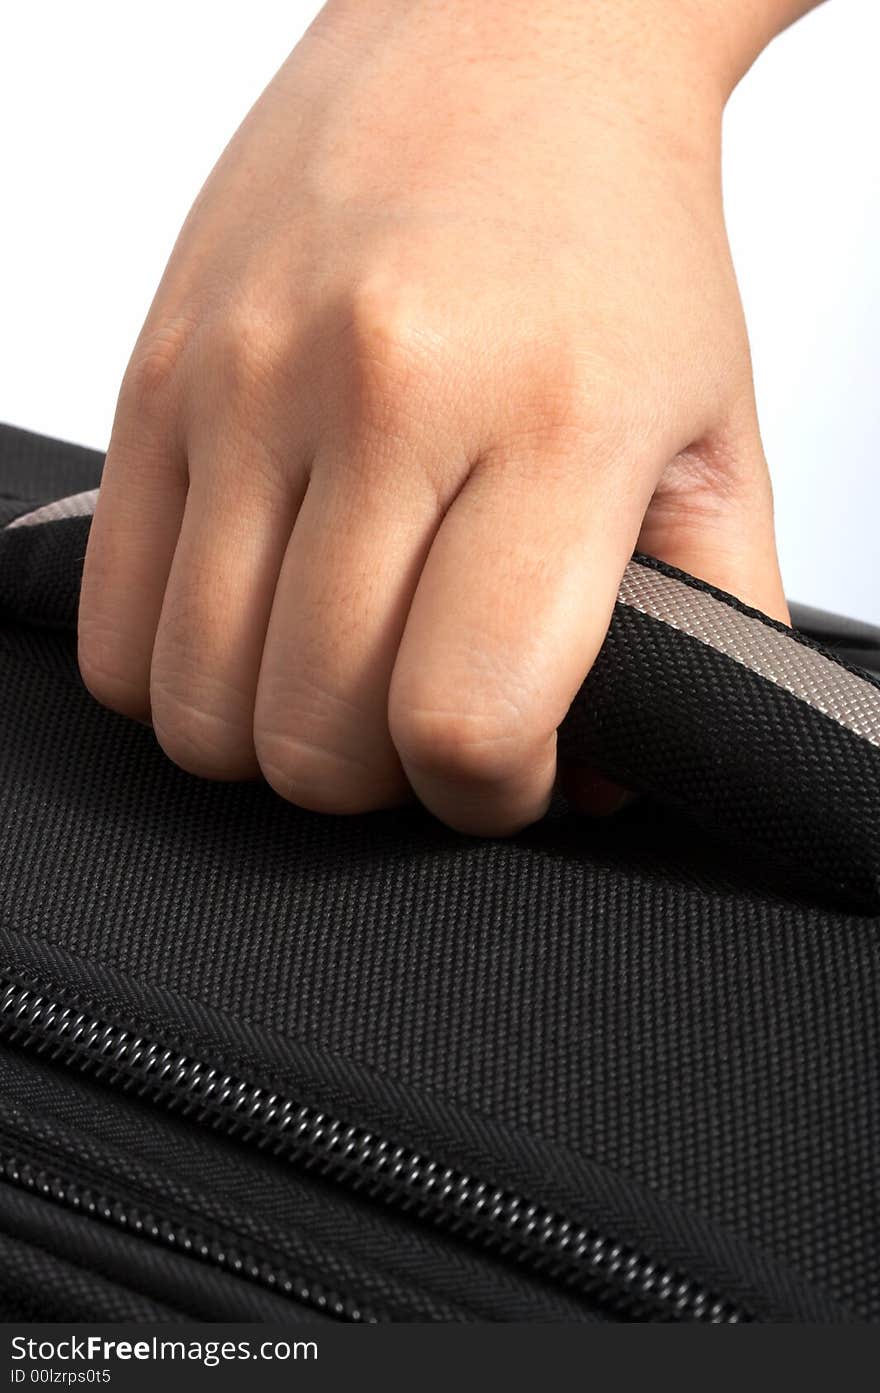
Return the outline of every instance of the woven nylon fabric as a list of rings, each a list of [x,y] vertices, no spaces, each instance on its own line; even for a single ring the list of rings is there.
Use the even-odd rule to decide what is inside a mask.
[[[309,1318],[306,1311],[273,1292],[231,1274],[192,1260],[186,1254],[142,1241],[137,1235],[46,1202],[43,1198],[0,1184],[0,1254],[5,1241],[19,1249],[12,1270],[33,1289],[32,1304],[42,1303],[42,1319],[91,1320],[186,1320],[271,1321],[289,1323]]]
[[[720,832],[753,857],[763,851],[782,865],[796,869],[802,883],[828,887],[857,904],[876,907],[880,880],[880,749],[735,661],[719,656],[703,642],[624,606],[619,606],[604,647],[559,737],[562,754],[585,761],[594,751],[603,768],[623,783],[654,794]],[[660,701],[644,699],[645,683],[656,670],[665,673]]]
[[[104,1277],[100,1274],[43,1248],[0,1231],[0,1322],[75,1321],[154,1322],[185,1322],[189,1317],[162,1302],[156,1302]],[[88,1221],[80,1221],[80,1232]]]
[[[584,688],[575,699],[560,732],[560,750],[569,760],[589,763],[631,787],[684,809],[703,824],[851,906],[875,912],[880,908],[880,684],[875,677],[708,586],[651,559],[636,556],[627,567],[606,642]],[[21,511],[0,533],[0,611],[30,624],[75,627],[80,577],[95,490]]]
[[[130,1098],[26,1054],[0,1053],[0,1136],[15,1135],[24,1154],[40,1156],[48,1169],[90,1177],[93,1188],[123,1195],[150,1195],[150,1207],[243,1253],[258,1253],[261,1259],[327,1293],[343,1292],[353,1303],[383,1320],[458,1321],[482,1320],[571,1321],[596,1320],[588,1305],[549,1285],[543,1287],[519,1269],[489,1264],[479,1255],[451,1244],[430,1230],[416,1232],[383,1209],[352,1205],[351,1197],[290,1166],[192,1125],[177,1115],[147,1109]]]
[[[626,569],[620,589],[621,602],[705,643],[760,676],[766,678],[870,743],[880,747],[880,688],[864,676],[852,672],[814,645],[793,641],[791,631],[782,629],[731,605],[711,602],[706,593],[659,569],[631,562]],[[59,507],[77,507],[76,500],[63,500]]]
[[[64,497],[18,515],[6,524],[10,528],[14,529],[24,526],[35,526],[76,517],[94,515],[99,489],[94,489]]]
[[[866,622],[831,613],[808,605],[792,602],[790,608],[793,623],[798,629],[808,631],[813,638],[832,650],[846,662],[880,675],[880,630]]]
[[[79,683],[72,635],[9,623],[0,626],[0,879],[4,925],[11,937],[57,945],[93,964],[172,989],[253,1027],[307,1042],[311,1049],[598,1161],[781,1260],[864,1319],[880,1319],[880,1221],[876,1175],[880,1136],[880,918],[821,907],[804,889],[777,881],[740,854],[728,854],[672,809],[643,806],[609,826],[588,829],[559,803],[543,823],[509,842],[464,840],[415,810],[346,819],[303,814],[262,785],[207,784],[171,766],[148,731],[97,707]]]
[[[800,638],[794,631],[736,603],[729,597],[647,557],[636,555],[626,566],[619,589],[618,603],[678,629],[769,681],[875,746],[880,747],[880,686],[869,673],[841,662],[838,655]],[[23,528],[39,529],[50,523],[93,518],[99,493],[95,488],[31,508],[6,523],[0,543],[4,552],[0,566],[5,605],[17,616],[28,621],[75,624],[75,602],[78,598],[79,560],[88,538],[77,529],[48,528],[43,536],[9,537],[8,532]],[[61,572],[64,593],[45,592],[47,570],[50,580]]]
[[[263,787],[204,783],[170,766],[147,731],[99,709],[76,684],[72,650],[68,681],[59,678],[66,635],[2,634],[0,729],[17,731],[15,746],[5,745],[0,811],[4,922],[12,928],[290,1036],[589,1155],[660,1190],[784,1258],[862,1314],[880,1315],[876,1158],[880,1142],[878,922],[787,902],[711,851],[696,834],[643,811],[587,839],[563,809],[511,843],[465,841],[414,812],[340,820],[301,813]]]
[[[26,511],[28,500],[33,506],[95,487],[100,480],[102,456],[98,451],[43,436],[9,425],[0,426],[0,524]]]

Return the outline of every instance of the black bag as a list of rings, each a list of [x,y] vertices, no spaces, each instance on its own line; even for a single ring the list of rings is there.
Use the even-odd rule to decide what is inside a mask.
[[[868,1322],[880,1317],[880,631],[812,615],[827,648],[662,565],[638,556],[628,567],[605,648],[560,732],[562,749],[647,794],[633,809],[606,824],[574,817],[560,798],[542,822],[509,841],[465,839],[416,808],[349,818],[314,815],[287,805],[265,785],[202,782],[171,764],[148,729],[101,709],[80,683],[74,620],[100,455],[6,428],[0,439],[0,1311],[5,1320],[540,1321]]]

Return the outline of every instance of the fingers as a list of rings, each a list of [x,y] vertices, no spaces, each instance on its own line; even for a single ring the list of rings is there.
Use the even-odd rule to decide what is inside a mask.
[[[316,811],[355,812],[401,802],[411,789],[444,821],[468,833],[505,834],[538,818],[547,806],[556,773],[556,732],[604,638],[622,572],[635,544],[784,620],[787,616],[774,541],[771,494],[757,430],[750,418],[681,454],[666,467],[592,440],[539,442],[484,454],[445,513],[429,471],[414,468],[411,445],[385,437],[379,459],[338,449],[317,461],[306,488],[306,461],[279,472],[250,436],[229,428],[190,445],[188,462],[157,414],[145,414],[137,431],[124,414],[114,435],[86,564],[81,605],[80,658],[86,683],[105,703],[142,719],[150,713],[160,744],[181,767],[212,778],[243,778],[262,773],[284,798]],[[623,805],[622,792],[590,772],[566,771],[566,789],[577,805],[603,814]]]
[[[259,775],[253,728],[258,675],[274,593],[293,523],[306,486],[305,464],[279,472],[254,438],[244,439],[230,427],[191,453],[189,494],[153,646],[150,691],[153,727],[160,745],[177,764],[195,774],[216,779],[242,779]]]
[[[478,467],[443,520],[419,582],[394,670],[389,704],[391,733],[408,777],[418,796],[441,818],[466,833],[506,834],[538,818],[546,808],[555,778],[556,731],[604,638],[622,572],[632,550],[646,501],[620,462],[575,450],[560,457],[552,448],[520,459],[488,459]]]
[[[385,470],[341,459],[317,462],[283,563],[271,615],[259,682],[255,719],[257,753],[264,776],[283,797],[312,810],[346,814],[396,804],[408,797],[408,786],[389,732],[387,704],[391,672],[413,593],[437,524],[437,497],[408,457],[387,461]]]
[[[736,421],[670,461],[661,476],[640,530],[639,548],[730,593],[750,605],[785,623],[789,621],[776,548],[771,485],[752,403],[748,403]],[[620,812],[630,804],[634,796],[594,770],[569,765],[563,770],[562,787],[570,803],[580,811],[597,817]]]
[[[772,489],[753,409],[746,406],[739,417],[709,438],[676,457],[663,472],[644,520],[639,540],[640,549],[711,583],[784,623],[790,620],[781,577],[774,528]]]
[[[84,561],[78,620],[78,661],[85,685],[103,704],[141,721],[150,718],[149,682],[152,647],[183,514],[187,490],[187,472],[183,444],[170,424],[161,380],[165,370],[156,358],[147,360],[144,372],[131,376],[121,394]]]

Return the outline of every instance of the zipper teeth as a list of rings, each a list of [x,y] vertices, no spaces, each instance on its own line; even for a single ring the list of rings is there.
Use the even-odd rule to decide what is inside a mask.
[[[23,1190],[180,1252],[273,1291],[298,1303],[347,1322],[374,1324],[379,1319],[370,1309],[347,1297],[257,1257],[248,1251],[214,1236],[210,1236],[188,1224],[158,1217],[149,1211],[93,1188],[62,1179],[52,1172],[35,1167],[13,1155],[0,1153],[0,1178]]]
[[[688,1276],[509,1191],[440,1164],[358,1126],[352,1126],[193,1057],[43,994],[40,990],[0,974],[0,1029],[12,1040],[80,1065],[91,1073],[139,1092],[281,1157],[335,1179],[523,1263],[567,1287],[595,1296],[633,1317],[731,1325],[752,1320],[751,1313]]]

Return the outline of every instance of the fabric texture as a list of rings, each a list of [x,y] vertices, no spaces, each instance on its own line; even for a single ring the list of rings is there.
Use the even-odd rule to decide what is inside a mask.
[[[701,823],[858,908],[880,909],[880,679],[717,590],[650,558],[635,556],[626,568],[607,641],[561,730],[560,748],[568,759],[590,763],[633,788],[680,808]],[[9,617],[32,624],[74,628],[82,564],[97,488],[21,509],[0,531],[0,601]]]
[[[585,823],[558,801],[541,824],[508,841],[463,839],[415,809],[344,819],[307,814],[284,803],[264,785],[201,782],[170,764],[149,731],[98,707],[78,679],[72,627],[88,517],[80,515],[0,532],[0,964],[186,1040],[350,1119],[482,1169],[538,1198],[558,1198],[665,1257],[778,1290],[801,1283],[854,1319],[880,1320],[880,918],[877,911],[878,750],[870,738],[728,653],[632,604],[620,603],[603,654],[562,732],[565,749],[647,789],[644,803],[607,825]],[[30,441],[2,436],[0,490],[20,493],[7,522],[55,498],[96,487],[101,459]],[[797,636],[785,640],[805,649],[873,711],[877,681]],[[635,563],[742,617],[737,603],[646,559]]]

